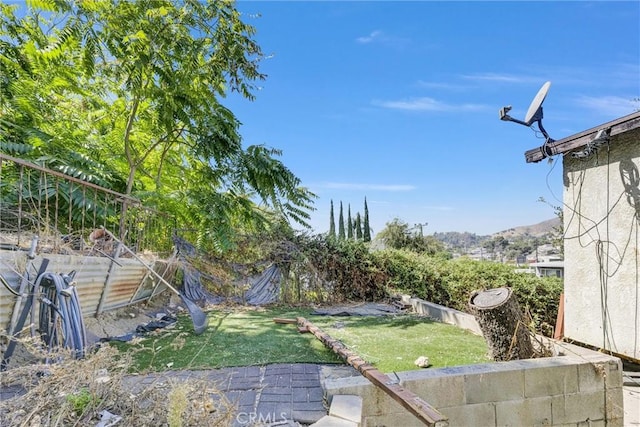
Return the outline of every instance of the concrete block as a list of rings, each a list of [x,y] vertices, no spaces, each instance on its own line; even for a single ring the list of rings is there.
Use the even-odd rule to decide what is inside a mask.
[[[586,420],[588,421],[577,423],[576,426],[579,427],[603,427],[608,426],[610,425],[603,420]]]
[[[617,358],[612,358],[606,365],[608,370],[607,374],[605,378],[605,382],[606,388],[619,388],[623,386],[623,370],[622,361]]]
[[[464,386],[464,377],[461,375],[440,375],[434,370],[428,374],[434,374],[428,376],[422,373],[425,371],[413,371],[398,373],[402,386],[407,389],[413,392],[431,405],[437,408],[456,406],[460,406],[465,403]]]
[[[358,424],[344,419],[326,415],[317,421],[308,427],[358,427]]]
[[[551,396],[569,393],[576,393],[578,390],[578,370],[575,364],[565,364],[558,366],[548,366],[542,365],[538,368],[524,369],[525,391],[525,397],[532,398],[543,396]]]
[[[472,404],[437,409],[449,419],[449,424],[451,427],[458,426],[496,426],[496,418],[495,403],[483,403],[479,404]]]
[[[465,400],[467,404],[516,400],[521,400],[524,396],[524,369],[503,371],[464,375]]]
[[[363,405],[363,409],[362,413],[363,417],[381,415],[387,413],[397,413],[405,411],[403,407],[379,388],[375,386],[365,378],[361,377],[355,377],[351,378],[346,378],[335,380],[329,380],[325,381],[325,389],[326,393],[329,398],[336,395],[356,395],[362,397]]]
[[[336,417],[345,419],[356,423],[360,423],[362,418],[362,397],[355,395],[334,395],[331,401],[329,412],[329,415]]]
[[[617,389],[608,389],[605,391],[606,399],[606,420],[624,419],[624,395],[623,388],[621,387]]]
[[[451,324],[470,331],[477,335],[482,335],[482,331],[473,315],[433,303],[416,298],[410,298],[408,301],[412,306],[415,312],[420,314],[424,314],[443,323]]]
[[[608,389],[611,388],[616,389],[622,387],[623,381],[623,372],[622,363],[619,359],[610,357],[606,360],[598,360],[597,362],[583,363],[578,367],[579,373],[579,382],[580,390],[589,391],[596,389],[600,390],[604,387]]]
[[[424,424],[417,418],[411,414],[405,411],[405,412],[366,417],[363,422],[363,427],[424,427]]]
[[[578,373],[578,387],[580,392],[592,392],[604,389],[604,376],[603,376],[600,369],[596,369],[596,365],[592,363],[581,363],[577,365]]]
[[[552,397],[539,397],[537,398],[529,398],[517,401],[500,402],[496,403],[496,425],[499,426],[550,426],[552,423]]]
[[[372,385],[370,392],[363,396],[363,416],[371,414],[379,415],[391,413],[401,413],[406,412],[406,409],[378,387]]]
[[[552,398],[552,419],[554,424],[563,424],[584,422],[588,420],[595,420],[604,419],[605,415],[605,398],[604,391],[599,392],[571,394]]]

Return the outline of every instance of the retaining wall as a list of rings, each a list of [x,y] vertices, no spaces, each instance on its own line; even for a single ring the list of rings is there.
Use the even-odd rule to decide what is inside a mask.
[[[622,365],[620,359],[566,343],[548,341],[557,356],[544,358],[402,372],[391,374],[390,378],[397,378],[400,385],[413,392],[448,417],[450,426],[592,426],[596,425],[623,426],[623,396]],[[421,422],[398,403],[363,377],[325,380],[324,386],[328,397],[343,394],[351,394],[361,396],[363,400],[363,426],[422,426]],[[461,320],[469,326],[467,315],[447,308],[441,314],[455,324],[455,319]],[[437,314],[440,306],[411,298],[412,305]]]

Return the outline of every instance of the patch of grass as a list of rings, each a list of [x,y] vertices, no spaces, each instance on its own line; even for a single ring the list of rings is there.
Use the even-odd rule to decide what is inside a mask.
[[[306,318],[331,336],[341,341],[365,360],[383,372],[405,371],[418,369],[414,363],[419,356],[427,356],[431,366],[437,368],[490,362],[487,345],[484,338],[454,326],[433,321],[425,317],[414,315],[403,315],[392,317],[365,317],[351,316],[345,317],[311,316]]]
[[[428,356],[433,367],[443,367],[488,362],[486,344],[483,338],[450,325],[443,324],[415,315],[406,315],[393,317],[340,317],[311,315],[312,309],[279,307],[275,308],[216,310],[208,312],[209,326],[203,334],[197,336],[193,334],[189,316],[180,316],[176,327],[158,331],[158,333],[132,343],[112,343],[122,351],[131,352],[134,360],[133,369],[139,372],[172,369],[204,369],[239,366],[263,365],[273,363],[344,363],[340,358],[327,348],[311,334],[300,334],[294,325],[274,324],[273,317],[291,318],[305,317],[336,339],[340,340],[351,349],[383,372],[401,371],[417,369],[413,362],[420,356]]]
[[[138,372],[172,369],[206,369],[226,367],[261,365],[273,363],[342,363],[341,359],[331,351],[327,349],[312,334],[300,334],[293,325],[282,325],[273,323],[273,317],[293,317],[307,315],[311,310],[271,309],[238,309],[234,310],[216,310],[208,312],[209,326],[202,335],[193,335],[191,321],[188,316],[180,316],[176,326],[170,329],[159,330],[157,334],[129,343],[112,343],[122,351],[133,351],[134,367]]]

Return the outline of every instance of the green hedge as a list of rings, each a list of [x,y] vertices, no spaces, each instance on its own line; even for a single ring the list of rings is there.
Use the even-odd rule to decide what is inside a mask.
[[[388,292],[403,292],[419,298],[459,310],[468,312],[468,302],[472,291],[502,287],[510,287],[515,294],[522,308],[530,314],[536,328],[545,332],[549,331],[549,326],[555,325],[560,295],[563,289],[562,280],[555,278],[540,278],[533,275],[515,272],[512,266],[485,261],[476,261],[463,258],[450,260],[418,255],[399,250],[384,250],[372,254],[376,260],[376,264],[388,275]]]
[[[516,273],[512,266],[485,261],[477,261],[461,258],[455,260],[398,249],[371,251],[367,245],[358,241],[344,241],[317,236],[298,240],[297,245],[312,264],[314,273],[324,282],[325,291],[333,301],[355,300],[378,301],[392,294],[403,293],[468,313],[468,301],[473,291],[501,287],[510,287],[514,292],[522,308],[530,313],[537,332],[550,334],[556,320],[560,294],[563,286],[561,280],[556,278],[539,278],[529,274]]]

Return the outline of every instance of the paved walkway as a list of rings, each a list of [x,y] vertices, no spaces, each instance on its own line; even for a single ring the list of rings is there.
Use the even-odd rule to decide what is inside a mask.
[[[139,376],[130,376],[124,380],[134,394],[138,390],[151,386],[160,386],[169,382],[192,379],[203,380],[223,393],[228,400],[237,406],[237,414],[232,425],[236,427],[260,426],[267,425],[289,426],[310,425],[329,413],[324,401],[323,379],[360,375],[353,367],[342,365],[293,364],[271,364],[273,365],[231,368],[197,371],[169,371]],[[5,400],[25,391],[19,387],[0,387],[0,399]]]
[[[270,364],[272,365],[220,369],[201,371],[172,371],[127,378],[135,392],[135,387],[146,387],[156,383],[163,383],[170,380],[183,380],[190,379],[205,380],[223,393],[229,401],[235,404],[238,410],[234,426],[267,425],[271,424],[284,425],[311,424],[327,414],[322,383],[325,378],[332,378],[359,375],[357,371],[349,366],[337,365],[295,364]]]

